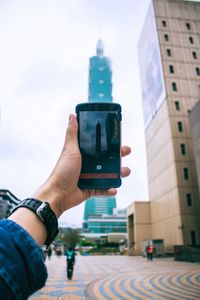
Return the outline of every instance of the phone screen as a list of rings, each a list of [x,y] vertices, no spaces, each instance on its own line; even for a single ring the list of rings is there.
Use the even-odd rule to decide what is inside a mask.
[[[121,107],[117,104],[108,104],[100,103],[100,105],[91,103],[87,103],[84,109],[84,103],[78,112],[79,134],[79,145],[82,158],[82,166],[79,183],[88,188],[108,188],[114,186],[119,186],[121,182],[120,175],[120,133],[121,111]]]

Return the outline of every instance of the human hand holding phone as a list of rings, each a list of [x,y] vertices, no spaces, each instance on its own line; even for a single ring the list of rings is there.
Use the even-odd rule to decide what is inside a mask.
[[[70,115],[69,122],[67,130],[64,144],[63,149],[55,167],[52,172],[50,176],[44,184],[34,193],[34,197],[42,200],[48,199],[51,206],[58,218],[65,210],[72,208],[85,200],[92,196],[114,196],[117,192],[116,188],[100,189],[81,189],[78,187],[78,183],[80,175],[82,161],[81,154],[79,148],[77,136],[78,132],[78,125],[77,120],[75,115]],[[128,146],[122,146],[121,149],[121,157],[129,155],[132,149]],[[121,167],[121,177],[128,177],[131,171],[129,167]]]

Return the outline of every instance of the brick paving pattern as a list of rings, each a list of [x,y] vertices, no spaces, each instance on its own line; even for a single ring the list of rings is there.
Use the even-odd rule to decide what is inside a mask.
[[[66,277],[66,263],[64,255],[59,258],[52,256],[51,260],[46,262],[48,269],[49,276],[46,284],[44,288],[34,294],[29,300],[47,300],[51,299],[58,300],[99,300],[103,299],[110,300],[124,300],[128,299],[145,300],[191,300],[200,299],[200,264],[194,263],[177,262],[170,258],[155,259],[151,262],[142,257],[122,256],[77,256],[76,261],[73,279],[69,281]]]

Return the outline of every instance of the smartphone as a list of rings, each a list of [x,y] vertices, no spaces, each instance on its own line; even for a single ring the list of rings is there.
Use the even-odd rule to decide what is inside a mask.
[[[121,106],[116,103],[81,103],[76,106],[76,110],[78,125],[78,138],[79,146],[82,158],[82,166],[78,186],[83,189],[107,189],[113,187],[119,187],[121,184],[120,172],[121,156],[120,146],[121,148],[121,122],[122,118],[121,113]]]

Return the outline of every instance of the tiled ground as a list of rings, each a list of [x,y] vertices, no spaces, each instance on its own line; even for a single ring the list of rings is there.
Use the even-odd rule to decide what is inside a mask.
[[[104,299],[109,300],[113,299],[116,300],[134,299],[139,300],[162,300],[166,299],[171,300],[177,299],[186,300],[194,300],[200,299],[200,264],[176,262],[172,259],[156,259],[152,262],[141,257],[121,256],[76,256],[76,262],[74,276],[71,281],[67,280],[66,275],[66,264],[65,257],[56,258],[54,255],[49,262],[47,259],[47,265],[49,273],[48,280],[45,287],[28,299],[33,300],[47,300],[51,299],[60,300],[81,300],[85,299],[98,300]]]

